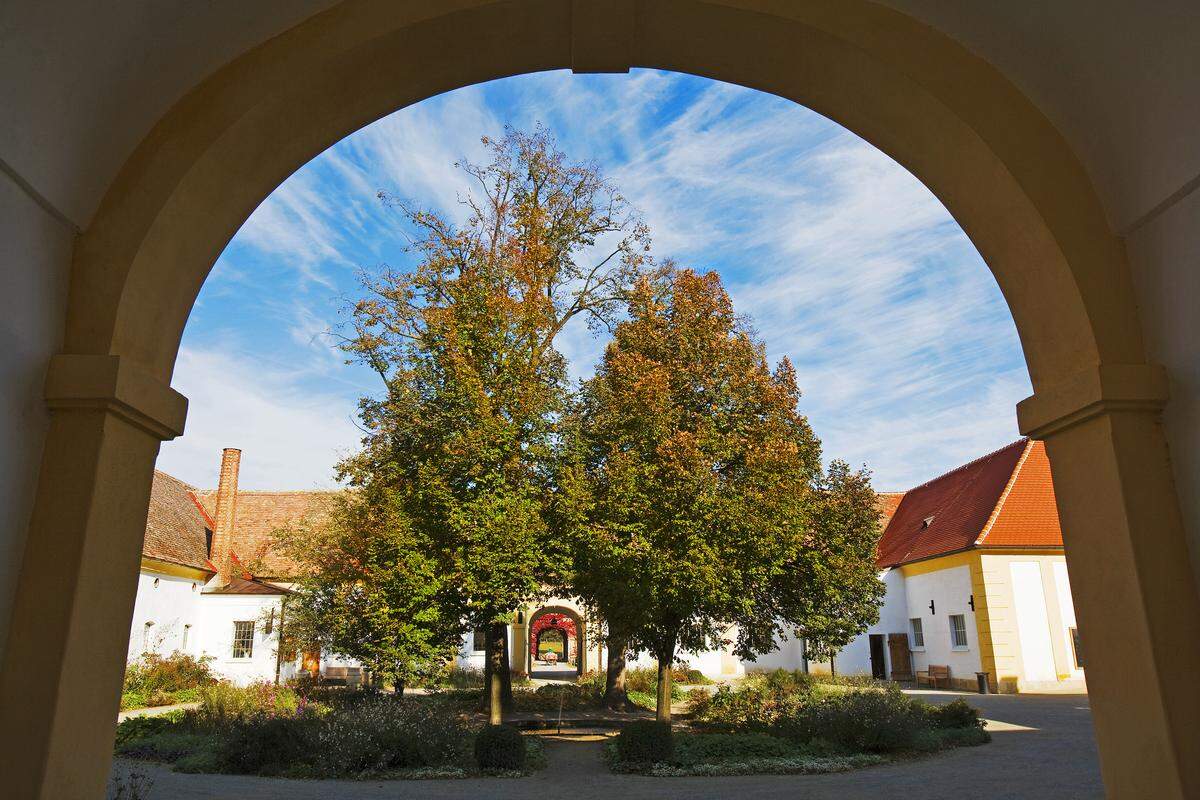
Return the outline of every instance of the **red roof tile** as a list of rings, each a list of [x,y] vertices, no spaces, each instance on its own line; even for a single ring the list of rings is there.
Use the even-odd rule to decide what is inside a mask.
[[[232,549],[239,561],[260,577],[277,577],[294,576],[298,570],[297,566],[278,551],[275,540],[276,532],[290,524],[322,513],[327,499],[335,492],[319,491],[254,491],[240,490],[237,495],[232,542]],[[216,489],[198,493],[198,497],[209,515],[215,515]]]
[[[1049,480],[1049,465],[1041,445],[1022,439],[913,489],[903,495],[881,538],[877,563],[881,567],[888,567],[975,547],[979,541],[986,547],[1021,546],[1061,546],[1061,534],[1057,533],[1058,521]],[[1028,474],[1015,473],[1027,449],[1032,457],[1025,459]],[[1012,505],[1011,511],[1000,505],[1002,498]]]
[[[882,528],[886,528],[894,514],[905,494],[904,492],[885,492],[881,493],[877,493],[877,505],[880,515],[880,524]]]
[[[1025,547],[1036,546],[1063,547],[1063,542],[1049,463],[1043,442],[1036,441],[1031,443],[1017,469],[1015,477],[1007,493],[1000,501],[998,513],[976,542],[983,547]]]
[[[155,470],[153,479],[142,553],[144,557],[210,571],[206,563],[207,558],[206,523],[191,494],[192,487],[163,472]]]

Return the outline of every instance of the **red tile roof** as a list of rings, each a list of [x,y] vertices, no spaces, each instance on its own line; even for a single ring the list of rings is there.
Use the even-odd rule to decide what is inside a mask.
[[[1063,543],[1049,463],[1044,442],[1032,442],[1017,470],[1008,492],[1001,500],[998,513],[976,543],[983,547],[1017,547],[1040,546],[1062,547]]]
[[[211,571],[207,565],[206,522],[191,493],[192,487],[163,472],[155,470],[153,479],[142,553],[144,557]]]
[[[880,523],[881,527],[886,528],[894,514],[905,494],[904,492],[883,492],[877,494],[877,507],[880,513]]]
[[[276,532],[290,524],[321,514],[328,499],[335,492],[321,491],[254,491],[240,490],[237,495],[232,548],[239,561],[260,577],[283,577],[296,575],[299,567],[278,551],[275,545]],[[210,517],[215,514],[216,489],[196,493]]]
[[[272,595],[291,594],[290,590],[261,580],[233,577],[228,584],[204,589],[204,594],[213,595],[213,594],[222,595],[236,594],[241,595]]]
[[[1063,547],[1048,463],[1042,443],[1022,439],[962,466],[905,493],[887,524],[879,545],[878,566],[888,567],[976,547]]]

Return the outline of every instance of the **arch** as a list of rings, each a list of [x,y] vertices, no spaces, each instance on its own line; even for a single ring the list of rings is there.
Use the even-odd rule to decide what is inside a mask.
[[[622,71],[634,66],[686,72],[754,88],[799,102],[839,122],[907,167],[946,205],[989,265],[1012,312],[1036,394],[1018,409],[1023,430],[1047,439],[1080,618],[1092,654],[1089,677],[1106,783],[1115,794],[1181,797],[1200,793],[1200,742],[1187,731],[1200,720],[1200,696],[1189,667],[1200,660],[1200,608],[1158,416],[1165,399],[1165,376],[1146,362],[1127,262],[1078,158],[1045,117],[998,71],[950,39],[902,14],[864,0],[415,0],[405,3],[346,0],[218,69],[177,103],[147,134],[125,164],[75,248],[63,352],[50,366],[45,390],[52,414],[0,686],[0,729],[23,732],[4,752],[17,796],[58,797],[91,795],[103,779],[135,584],[112,577],[134,573],[158,442],[181,432],[186,401],[168,388],[181,333],[198,291],[221,250],[257,204],[301,164],[344,136],[385,114],[440,92],[491,79],[541,70]]]
[[[540,606],[528,619],[528,640],[523,643],[530,657],[529,675],[533,676],[533,656],[537,652],[541,631],[538,625],[539,620],[552,615],[566,618],[571,621],[575,632],[575,641],[574,650],[576,657],[575,670],[578,675],[584,674],[586,666],[585,662],[589,645],[587,633],[587,620],[578,610],[565,605]],[[570,647],[570,637],[568,633],[564,637],[564,648]],[[565,650],[563,659],[569,659],[569,655]]]

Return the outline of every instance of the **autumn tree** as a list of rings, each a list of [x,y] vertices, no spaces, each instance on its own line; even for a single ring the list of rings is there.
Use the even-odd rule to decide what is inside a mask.
[[[457,651],[463,630],[460,621],[444,611],[445,580],[420,529],[412,525],[390,495],[374,496],[362,491],[332,495],[323,508],[276,533],[282,552],[296,564],[299,578],[285,604],[280,643],[285,650],[320,651],[356,659],[379,680],[393,684],[397,690],[438,672]]]
[[[506,630],[509,614],[555,583],[564,555],[546,520],[557,441],[556,424],[567,394],[565,361],[555,347],[555,338],[573,318],[584,317],[593,325],[611,326],[631,285],[648,259],[648,233],[632,209],[594,164],[569,161],[546,130],[530,133],[508,130],[502,139],[482,139],[492,158],[487,165],[459,164],[474,188],[463,199],[467,219],[458,226],[441,215],[386,195],[384,201],[401,212],[414,232],[412,249],[419,264],[412,270],[387,269],[364,277],[365,296],[353,305],[345,351],[380,374],[385,394],[360,401],[360,415],[366,434],[361,451],[340,464],[340,477],[376,496],[389,496],[424,550],[435,562],[447,589],[438,595],[443,612],[487,633],[487,704],[495,722],[510,691]]]
[[[580,413],[580,469],[573,504],[578,586],[591,586],[607,617],[629,622],[631,640],[655,654],[659,672],[657,717],[670,720],[671,666],[678,652],[722,645],[734,624],[739,628],[735,651],[747,658],[771,649],[778,624],[800,628],[814,623],[813,609],[833,613],[826,573],[856,559],[874,559],[861,548],[840,552],[838,543],[878,537],[878,527],[826,498],[825,482],[844,483],[840,471],[828,479],[822,475],[820,443],[797,408],[799,394],[793,369],[786,359],[771,371],[762,345],[735,311],[717,276],[678,269],[638,283],[594,378],[585,385]],[[846,601],[878,602],[873,590],[845,585]],[[839,502],[874,509],[866,494],[838,491]]]

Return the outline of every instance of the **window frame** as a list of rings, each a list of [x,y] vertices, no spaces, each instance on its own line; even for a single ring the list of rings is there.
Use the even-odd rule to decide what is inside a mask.
[[[923,620],[919,617],[909,619],[910,627],[911,644],[910,649],[917,652],[922,652],[926,650],[923,626]]]
[[[1074,669],[1081,671],[1084,670],[1084,666],[1081,655],[1082,646],[1077,625],[1068,627],[1068,638],[1070,643]]]
[[[256,625],[254,620],[234,620],[233,625],[233,634],[231,650],[231,659],[238,661],[248,661],[253,659],[255,631]],[[248,633],[248,639],[244,636],[239,636],[239,626],[249,626]],[[247,643],[241,648],[245,653],[239,656],[239,642]]]
[[[950,636],[951,650],[958,652],[967,651],[970,649],[966,623],[965,614],[948,614]],[[956,620],[961,621],[962,644],[958,644],[958,638],[959,628],[956,624]]]
[[[475,628],[472,632],[472,652],[477,653],[486,652],[486,631],[482,628]]]

